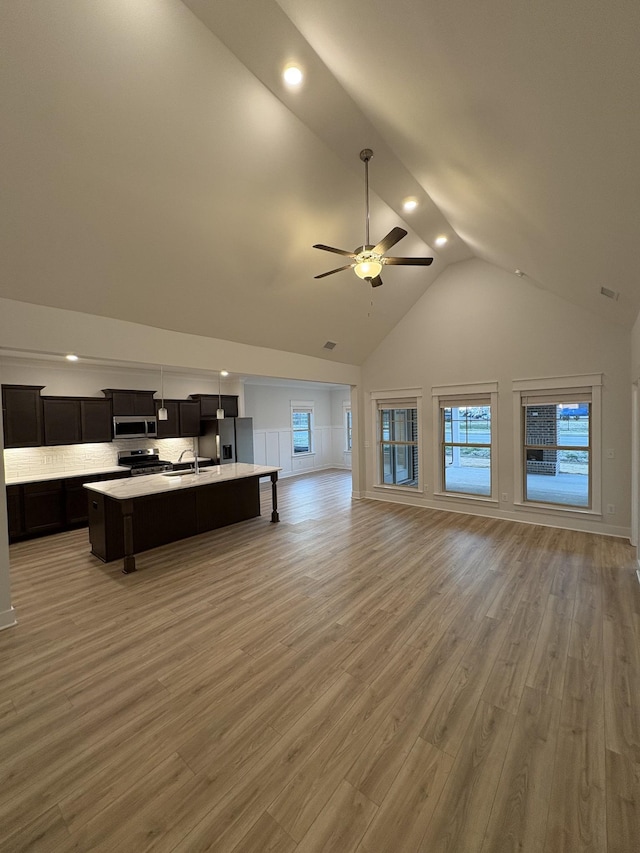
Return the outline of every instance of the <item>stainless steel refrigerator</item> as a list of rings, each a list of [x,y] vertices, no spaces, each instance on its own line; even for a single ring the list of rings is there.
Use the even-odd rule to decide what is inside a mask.
[[[203,421],[199,443],[199,456],[212,458],[215,463],[228,464],[236,462],[253,463],[254,459],[252,418],[227,418],[220,420],[211,420]]]

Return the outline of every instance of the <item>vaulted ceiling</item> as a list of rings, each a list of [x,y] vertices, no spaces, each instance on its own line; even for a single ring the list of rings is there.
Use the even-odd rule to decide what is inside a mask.
[[[640,50],[640,4],[633,0],[592,3],[550,0],[447,0],[321,0],[96,0],[8,0],[0,6],[3,111],[0,296],[360,364],[449,264],[477,256],[507,270],[521,269],[533,283],[628,328],[640,310]],[[371,164],[371,235],[375,242],[397,224],[410,233],[393,251],[398,255],[434,255],[431,268],[386,267],[383,287],[373,290],[349,270],[317,281],[312,276],[341,264],[338,258],[311,248],[317,242],[352,249],[364,242],[363,170],[358,152],[368,146],[376,152]],[[282,67],[293,60],[306,72],[303,85],[294,92],[282,83]],[[411,195],[420,201],[414,214],[403,213],[402,200]],[[616,301],[600,295],[602,286],[620,295]],[[445,248],[434,246],[440,233],[450,238]],[[333,352],[322,348],[327,339],[338,343]]]

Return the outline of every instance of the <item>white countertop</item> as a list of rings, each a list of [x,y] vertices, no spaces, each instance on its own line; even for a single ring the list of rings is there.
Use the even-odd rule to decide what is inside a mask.
[[[99,493],[116,500],[123,500],[185,489],[252,477],[266,477],[282,468],[243,463],[234,463],[201,469],[200,474],[187,473],[177,476],[166,476],[162,474],[139,476],[126,479],[85,484],[85,488]]]
[[[39,482],[62,479],[94,476],[108,473],[121,472],[129,473],[130,469],[129,467],[115,465],[96,468],[59,471],[54,473],[38,474],[25,474],[13,477],[6,477],[6,485],[17,485],[26,483]]]

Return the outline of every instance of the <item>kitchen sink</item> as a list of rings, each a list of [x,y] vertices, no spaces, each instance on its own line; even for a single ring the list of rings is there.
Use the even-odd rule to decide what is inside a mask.
[[[187,468],[189,469],[178,470],[163,472],[163,476],[170,477],[175,477],[194,473],[195,469],[191,468]]]

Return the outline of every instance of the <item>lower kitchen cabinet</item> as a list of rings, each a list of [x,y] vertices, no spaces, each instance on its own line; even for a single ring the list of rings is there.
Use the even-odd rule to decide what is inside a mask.
[[[8,523],[9,541],[12,542],[88,525],[88,491],[82,487],[84,483],[118,479],[129,475],[124,472],[114,472],[106,474],[73,477],[7,486]]]
[[[52,532],[63,529],[65,523],[64,500],[64,487],[61,480],[50,480],[41,482],[22,485],[24,524],[24,532],[26,536]]]
[[[24,535],[24,521],[23,512],[22,489],[21,485],[11,485],[7,487],[7,504],[8,524],[9,540],[14,541]]]

